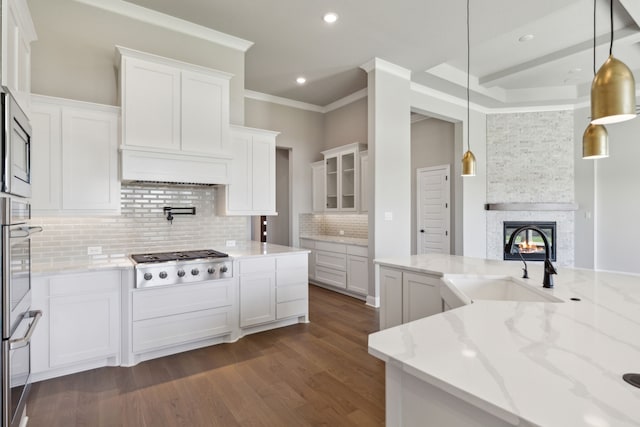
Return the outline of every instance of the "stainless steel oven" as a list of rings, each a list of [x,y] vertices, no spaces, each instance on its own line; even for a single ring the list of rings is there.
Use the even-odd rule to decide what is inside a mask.
[[[42,232],[42,228],[30,226],[30,205],[23,199],[3,196],[0,200],[1,245],[2,262],[1,267],[2,301],[2,314],[1,318],[2,340],[0,359],[2,368],[2,427],[11,427],[18,426],[23,413],[30,385],[30,340],[42,313],[30,310],[31,300],[31,238],[34,233]]]
[[[2,161],[0,174],[2,178],[1,192],[24,197],[31,197],[31,139],[32,131],[30,123],[26,115],[21,109],[11,94],[3,91],[0,95],[2,110]]]

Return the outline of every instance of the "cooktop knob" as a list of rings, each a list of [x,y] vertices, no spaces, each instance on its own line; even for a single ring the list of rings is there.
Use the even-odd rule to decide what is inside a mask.
[[[220,268],[220,272],[222,273],[226,273],[228,271],[228,267],[226,265],[222,265]]]
[[[199,274],[199,270],[196,268],[195,268],[191,270],[191,274],[194,276],[197,276]]]
[[[181,269],[177,272],[178,277],[184,277],[185,275],[185,271]]]
[[[159,273],[159,277],[162,279],[166,279],[168,275],[167,272],[163,271]]]
[[[215,272],[215,268],[213,267],[209,267],[207,271],[208,271],[209,274],[214,274]]]
[[[144,279],[147,280],[151,280],[153,276],[152,275],[151,273],[145,273],[144,275]]]

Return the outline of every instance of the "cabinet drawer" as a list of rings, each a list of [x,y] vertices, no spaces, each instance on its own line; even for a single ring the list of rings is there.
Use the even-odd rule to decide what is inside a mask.
[[[299,300],[286,302],[277,304],[276,311],[277,315],[277,319],[281,319],[293,316],[297,316],[306,315],[308,308],[308,303],[306,299],[304,300]]]
[[[346,245],[342,244],[326,242],[321,241],[317,241],[315,244],[315,249],[323,251],[333,252],[340,253],[346,253]]]
[[[207,310],[133,322],[132,331],[132,350],[136,353],[189,342],[207,339],[226,334],[231,331],[232,317],[232,307],[227,307]]]
[[[276,290],[277,302],[278,303],[302,299],[307,299],[308,291],[308,285],[304,285],[292,286],[283,287]]]
[[[74,295],[90,293],[113,292],[119,291],[120,283],[120,271],[109,271],[86,273],[71,275],[63,275],[50,277],[50,296]]]
[[[278,270],[276,273],[276,287],[283,287],[295,285],[306,285],[308,281],[308,269],[299,269],[285,270]]]
[[[239,262],[239,273],[240,275],[253,273],[258,272],[268,272],[275,271],[276,267],[276,259],[273,257],[259,257],[255,258],[241,260]]]
[[[347,246],[347,254],[365,257],[368,257],[368,247],[356,246]]]
[[[169,287],[160,287],[134,291],[132,298],[133,321],[152,318],[220,307],[231,305],[233,300],[233,279],[224,281],[206,282],[193,285]]]
[[[279,271],[283,269],[289,269],[306,268],[307,266],[308,254],[306,253],[299,254],[282,256],[276,258],[276,269]]]
[[[328,252],[324,252],[316,251],[316,266],[320,266],[338,270],[342,271],[346,271],[346,254],[340,254]]]
[[[338,287],[342,288],[346,288],[346,272],[342,271],[338,271],[321,267],[316,267],[316,272],[315,276],[317,281],[328,284]]]
[[[315,249],[315,241],[307,239],[302,239],[301,237],[300,242],[300,247],[302,248],[311,249]]]

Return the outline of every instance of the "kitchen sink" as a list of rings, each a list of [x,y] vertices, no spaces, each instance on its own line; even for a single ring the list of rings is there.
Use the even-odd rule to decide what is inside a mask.
[[[441,295],[445,303],[451,308],[469,304],[475,301],[482,300],[516,301],[529,302],[549,302],[556,303],[564,301],[554,296],[537,284],[529,284],[523,280],[508,276],[461,275],[447,275],[442,278],[445,285],[441,287]]]

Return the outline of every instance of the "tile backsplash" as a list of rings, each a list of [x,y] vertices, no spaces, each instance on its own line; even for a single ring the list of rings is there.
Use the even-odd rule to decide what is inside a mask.
[[[121,193],[121,216],[40,217],[34,212],[33,225],[41,225],[45,230],[33,238],[32,249],[34,267],[41,264],[73,265],[86,262],[109,261],[135,253],[174,250],[214,248],[224,246],[227,240],[247,240],[249,236],[249,217],[217,216],[215,212],[216,187],[160,184],[150,183],[122,184]],[[164,206],[196,208],[196,215],[176,215],[170,224],[162,210]],[[102,247],[102,255],[87,255],[88,247]]]
[[[300,236],[321,235],[337,236],[340,235],[340,230],[344,231],[344,237],[364,238],[368,238],[368,215],[364,214],[310,214],[306,213],[299,216],[299,224]]]

